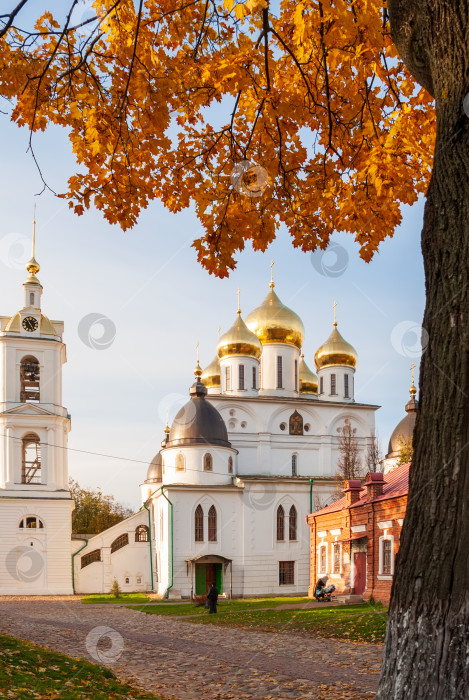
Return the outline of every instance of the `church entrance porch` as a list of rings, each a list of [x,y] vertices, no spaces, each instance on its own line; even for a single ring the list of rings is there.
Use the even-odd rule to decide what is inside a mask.
[[[220,595],[224,595],[231,598],[232,594],[232,561],[224,557],[217,555],[204,555],[187,560],[188,574],[191,579],[191,599],[195,595],[206,595],[213,582],[217,587]],[[228,565],[230,569],[229,579],[227,575]]]

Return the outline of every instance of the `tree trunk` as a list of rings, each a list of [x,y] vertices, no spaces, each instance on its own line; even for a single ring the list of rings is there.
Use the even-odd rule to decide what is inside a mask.
[[[469,572],[469,341],[468,334],[469,277],[469,121],[462,108],[464,96],[469,92],[469,0],[390,0],[389,5],[393,40],[410,71],[435,96],[437,115],[437,138],[433,171],[425,208],[422,244],[426,281],[426,304],[423,327],[428,335],[428,344],[423,354],[420,372],[420,401],[414,437],[414,458],[410,474],[409,498],[394,577],[385,646],[385,655],[377,700],[460,700],[468,696],[469,680],[468,652]]]

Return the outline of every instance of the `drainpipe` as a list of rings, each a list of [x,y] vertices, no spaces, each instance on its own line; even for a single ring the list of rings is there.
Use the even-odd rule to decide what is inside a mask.
[[[153,566],[152,564],[152,546],[151,542],[152,536],[152,528],[150,511],[146,504],[147,503],[143,503],[143,507],[147,510],[148,514],[149,532],[149,540],[150,558],[150,562],[151,584],[151,589],[153,592],[154,588]]]
[[[310,478],[310,511],[308,512],[312,513],[313,501],[313,488],[314,478]]]
[[[161,495],[167,500],[170,507],[169,535],[170,559],[170,582],[163,597],[163,598],[169,599],[169,592],[173,585],[173,570],[174,566],[173,557],[173,504],[169,499],[164,492],[164,486],[161,486]]]
[[[85,540],[85,544],[79,549],[74,553],[72,555],[72,586],[73,594],[75,594],[75,586],[74,565],[74,560],[75,556],[85,548],[88,544],[88,540]]]

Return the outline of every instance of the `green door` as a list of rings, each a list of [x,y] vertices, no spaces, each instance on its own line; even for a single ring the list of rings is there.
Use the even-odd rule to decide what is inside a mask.
[[[206,572],[206,568],[205,564],[196,564],[196,570],[195,574],[196,580],[196,595],[204,595],[207,591]]]
[[[220,594],[223,592],[223,576],[222,565],[221,563],[217,563],[216,565],[215,563],[216,571],[216,585]]]

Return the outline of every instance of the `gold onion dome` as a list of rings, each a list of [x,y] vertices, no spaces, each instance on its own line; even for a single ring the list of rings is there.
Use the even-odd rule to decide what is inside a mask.
[[[262,352],[262,346],[256,334],[251,332],[241,317],[241,311],[238,310],[236,320],[232,326],[220,339],[217,345],[217,354],[219,359],[229,355],[246,355],[258,359]]]
[[[219,361],[217,354],[212,361],[203,371],[201,376],[201,380],[207,388],[219,387],[221,383],[221,375]]]
[[[315,365],[318,370],[327,366],[335,365],[355,367],[357,362],[357,354],[354,348],[342,337],[337,328],[337,322],[334,321],[333,330],[326,342],[320,346],[315,355]]]
[[[304,360],[304,356],[302,353],[299,366],[299,387],[300,394],[318,394],[318,378],[316,374],[311,371]]]
[[[246,324],[248,328],[256,334],[262,344],[275,343],[279,343],[293,345],[300,349],[302,347],[304,335],[304,327],[302,321],[296,313],[284,305],[274,291],[274,283],[271,281],[270,290],[261,305],[251,312],[246,319]]]

